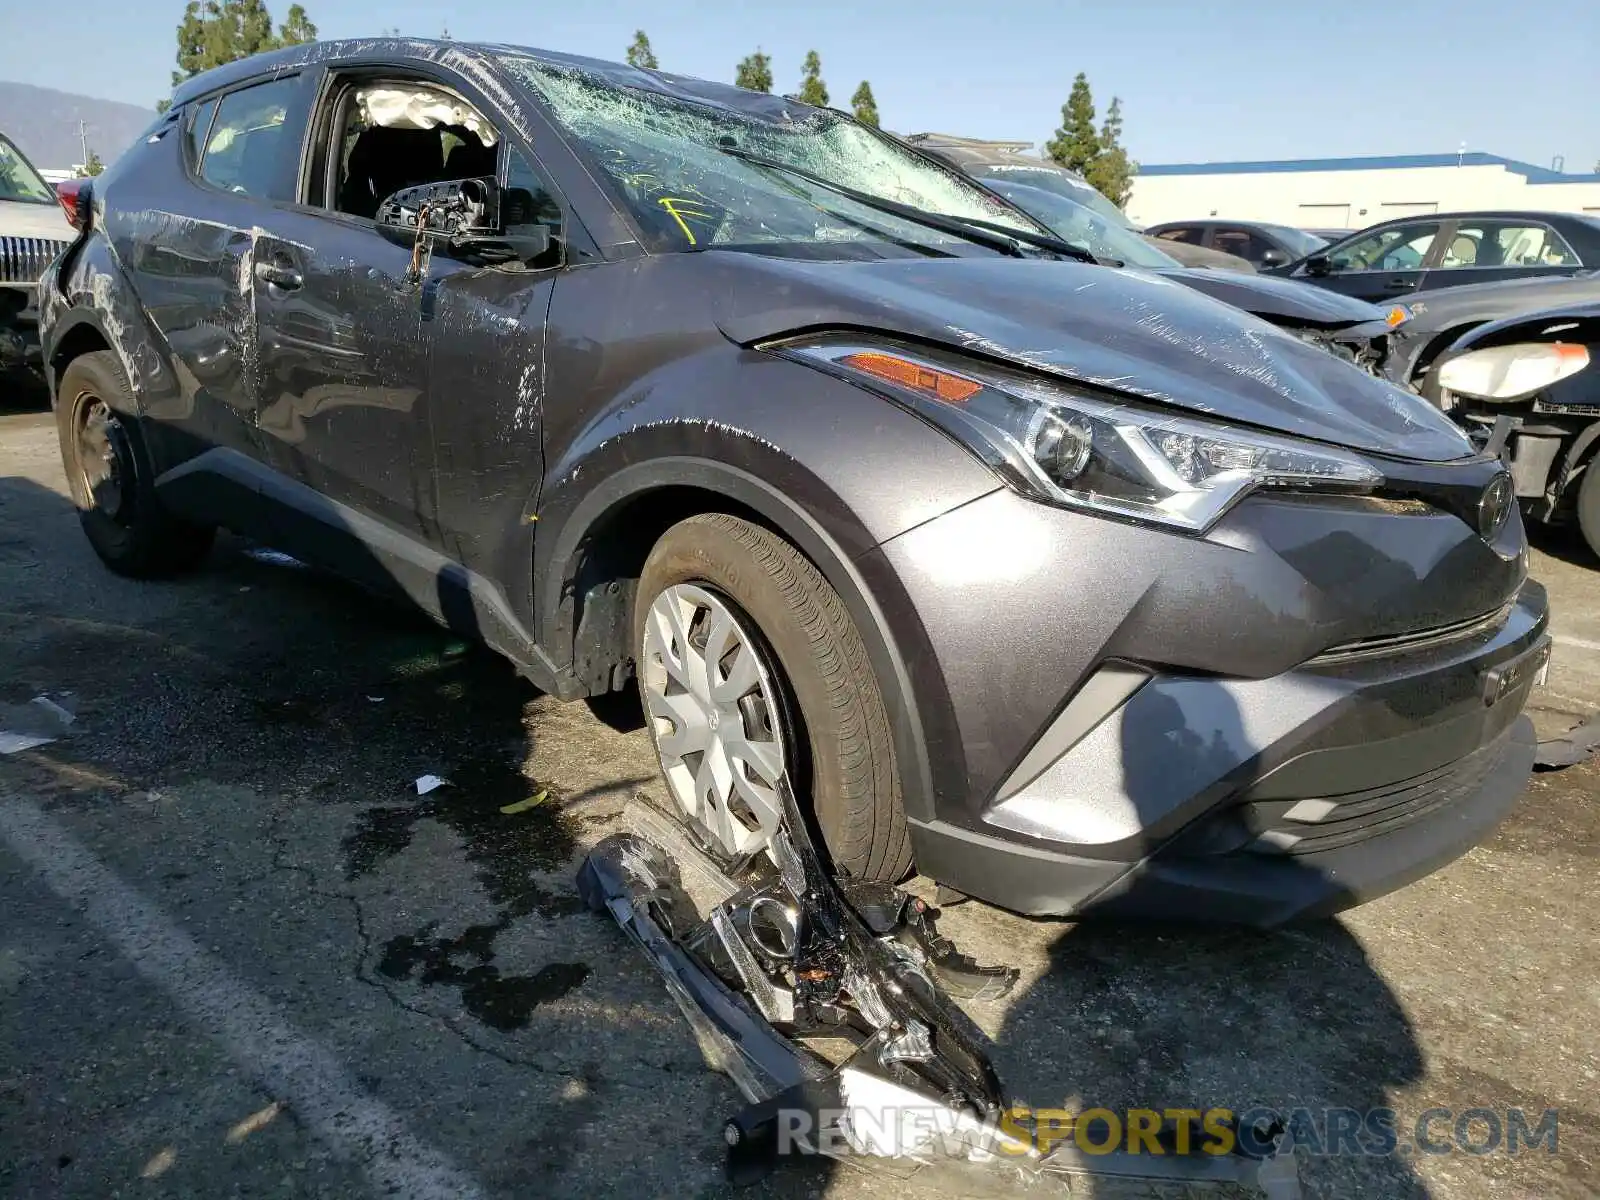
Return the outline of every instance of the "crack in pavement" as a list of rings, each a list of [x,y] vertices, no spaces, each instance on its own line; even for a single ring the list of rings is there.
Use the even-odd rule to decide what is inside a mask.
[[[538,1075],[600,1091],[609,1088],[650,1093],[657,1090],[652,1084],[628,1078],[597,1079],[584,1071],[558,1067],[488,1043],[458,1019],[408,998],[392,983],[370,968],[380,954],[361,897],[349,890],[329,891],[322,883],[315,868],[287,860],[290,851],[283,825],[292,812],[292,802],[286,801],[275,806],[268,819],[267,840],[272,847],[271,870],[293,872],[307,880],[307,891],[324,899],[349,904],[356,935],[356,947],[350,976],[357,982],[380,993],[391,1006],[419,1018],[444,1031],[474,1051],[490,1057],[508,1067],[528,1070]],[[635,1064],[640,1069],[667,1074],[684,1074],[684,1067],[668,1063],[652,1063],[636,1057]],[[498,933],[508,930],[515,914],[506,909],[491,926]]]

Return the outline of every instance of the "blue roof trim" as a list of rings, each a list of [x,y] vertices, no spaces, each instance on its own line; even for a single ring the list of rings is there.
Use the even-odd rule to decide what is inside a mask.
[[[1276,160],[1140,165],[1137,174],[1145,176],[1305,172],[1392,169],[1440,168],[1462,166],[1500,166],[1527,179],[1530,184],[1587,183],[1600,182],[1600,174],[1567,174],[1531,164],[1484,152],[1289,160]]]

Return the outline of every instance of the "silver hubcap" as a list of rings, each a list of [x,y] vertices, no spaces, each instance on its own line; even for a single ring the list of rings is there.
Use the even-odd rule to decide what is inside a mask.
[[[724,601],[704,588],[682,583],[665,589],[651,604],[645,623],[641,659],[642,697],[668,786],[685,819],[717,850],[730,857],[746,856],[768,846],[783,817],[776,787],[787,764],[774,683],[756,653],[750,637]]]

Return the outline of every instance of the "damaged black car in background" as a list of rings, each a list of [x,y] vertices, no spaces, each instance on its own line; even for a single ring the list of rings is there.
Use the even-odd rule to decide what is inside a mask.
[[[1529,778],[1534,738],[1522,708],[1548,656],[1547,613],[1502,468],[1435,408],[1308,342],[1154,272],[1111,268],[988,189],[850,118],[763,93],[533,50],[395,39],[307,44],[218,68],[181,84],[165,121],[94,183],[84,230],[41,283],[44,344],[66,469],[89,541],[113,570],[148,577],[194,567],[223,526],[410,601],[505,655],[548,694],[572,700],[637,687],[673,809],[706,852],[730,862],[772,852],[791,789],[835,870],[862,882],[895,882],[913,868],[955,890],[1030,914],[1142,913],[1268,926],[1349,906],[1411,880],[1467,850],[1507,814]]]
[[[1483,451],[1505,456],[1517,498],[1528,518],[1544,523],[1575,522],[1591,550],[1600,555],[1600,472],[1593,470],[1600,441],[1600,300],[1485,323],[1462,337],[1437,358],[1423,385],[1423,394],[1461,421]]]
[[[1386,311],[1366,302],[1292,281],[1260,275],[1186,267],[1165,253],[1161,247],[1060,194],[1020,182],[1012,172],[981,176],[981,184],[1012,202],[1063,240],[1087,247],[1104,261],[1155,272],[1258,317],[1377,375],[1386,367],[1391,333],[1408,319],[1408,310],[1396,304]]]

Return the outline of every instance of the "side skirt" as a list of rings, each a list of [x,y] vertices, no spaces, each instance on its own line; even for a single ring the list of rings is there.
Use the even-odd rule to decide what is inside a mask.
[[[155,482],[160,497],[172,511],[198,521],[217,523],[270,544],[377,593],[406,600],[452,632],[484,643],[509,659],[539,690],[566,700],[585,694],[572,672],[559,670],[514,614],[501,588],[488,578],[471,571],[411,535],[331,499],[232,449],[212,448],[161,475]]]

